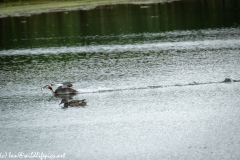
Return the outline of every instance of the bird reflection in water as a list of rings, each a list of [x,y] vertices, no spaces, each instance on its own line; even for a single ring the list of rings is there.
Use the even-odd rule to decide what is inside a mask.
[[[52,95],[49,100],[50,101],[56,98],[63,99],[67,99],[72,100],[75,95],[76,97],[77,93],[71,93],[73,94],[69,94],[57,95]]]
[[[85,107],[87,103],[85,100],[86,99],[80,100],[74,100],[68,101],[68,99],[64,99],[66,98],[62,99],[59,105],[64,104],[63,110],[64,109],[65,109],[69,107]]]

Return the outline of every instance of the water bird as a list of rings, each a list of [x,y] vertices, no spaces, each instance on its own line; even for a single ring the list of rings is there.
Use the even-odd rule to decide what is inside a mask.
[[[240,80],[236,80],[231,77],[229,77],[225,78],[226,79],[222,82],[240,82]]]
[[[60,84],[55,84],[47,85],[42,88],[42,90],[46,88],[48,88],[54,95],[67,94],[73,94],[78,92],[78,91],[72,88],[69,88],[73,86],[72,83],[68,82],[65,82]],[[51,86],[54,86],[56,85],[60,85],[54,92]]]
[[[86,103],[85,99],[81,100],[73,100],[68,102],[68,100],[66,99],[62,99],[61,103],[58,105],[64,104],[64,108],[71,107],[77,107],[82,106],[82,107],[86,106],[87,101]]]

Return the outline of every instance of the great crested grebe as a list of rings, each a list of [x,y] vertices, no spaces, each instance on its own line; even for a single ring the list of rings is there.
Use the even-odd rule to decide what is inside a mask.
[[[51,91],[54,95],[65,94],[73,94],[78,92],[77,90],[70,88],[70,87],[74,86],[69,82],[65,82],[61,84],[55,84],[47,85],[42,88],[42,90],[46,88],[50,89]],[[62,85],[60,86],[54,91],[53,90],[51,86],[52,86],[53,86],[56,85]]]
[[[87,101],[86,103],[85,99],[81,100],[73,100],[68,102],[68,100],[66,99],[62,99],[61,103],[59,105],[63,103],[64,103],[64,106],[65,108],[70,106],[71,107],[75,107],[82,106],[82,107],[86,106]]]

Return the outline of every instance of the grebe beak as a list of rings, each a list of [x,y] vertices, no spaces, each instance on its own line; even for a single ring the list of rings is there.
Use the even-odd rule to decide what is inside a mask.
[[[48,88],[48,85],[45,86],[40,89],[43,91],[43,89]]]

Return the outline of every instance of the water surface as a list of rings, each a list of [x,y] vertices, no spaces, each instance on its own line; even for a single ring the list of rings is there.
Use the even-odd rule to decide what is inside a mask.
[[[179,1],[170,3],[141,5],[125,5],[103,6],[87,11],[58,12],[35,15],[28,17],[9,17],[0,19],[1,30],[0,57],[0,87],[1,115],[0,120],[1,126],[0,151],[18,153],[44,152],[46,154],[65,154],[67,159],[238,159],[240,146],[239,127],[239,107],[240,83],[221,83],[228,75],[240,80],[240,37],[240,14],[238,1],[225,1]],[[88,103],[85,108],[74,108],[62,109],[59,103],[63,97],[53,97],[48,90],[41,91],[41,87],[52,82],[61,82],[70,80],[80,93],[68,99],[86,99]]]

